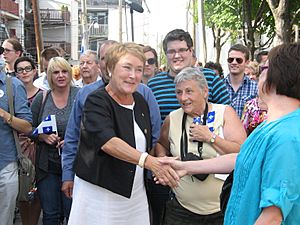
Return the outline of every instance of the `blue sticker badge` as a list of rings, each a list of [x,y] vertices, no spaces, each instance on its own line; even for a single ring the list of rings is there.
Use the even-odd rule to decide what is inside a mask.
[[[212,111],[208,113],[207,119],[207,123],[211,123],[214,122],[215,118],[215,111]]]

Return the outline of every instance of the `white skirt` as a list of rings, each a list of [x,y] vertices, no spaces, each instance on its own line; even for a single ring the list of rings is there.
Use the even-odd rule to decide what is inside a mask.
[[[150,225],[148,201],[147,200],[145,188],[143,180],[143,173],[142,168],[137,167],[131,198],[129,199],[98,186],[85,181],[76,176],[74,181],[73,198],[72,206],[68,225]]]

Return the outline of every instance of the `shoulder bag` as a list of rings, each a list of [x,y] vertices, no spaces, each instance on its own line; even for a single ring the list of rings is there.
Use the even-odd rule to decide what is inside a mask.
[[[19,187],[19,191],[17,199],[19,201],[29,201],[30,199],[31,192],[34,187],[35,175],[35,168],[31,160],[21,152],[21,148],[18,137],[17,131],[13,128],[13,132],[15,143],[17,150],[18,165]],[[9,103],[9,110],[11,115],[14,115],[14,108],[12,90],[12,84],[11,77],[7,77],[6,81],[7,85],[7,92]]]

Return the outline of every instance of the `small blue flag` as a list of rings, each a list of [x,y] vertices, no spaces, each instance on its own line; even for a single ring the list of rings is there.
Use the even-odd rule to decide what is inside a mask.
[[[41,134],[50,134],[56,132],[57,132],[57,128],[56,119],[55,115],[48,115],[48,116],[43,119],[43,120],[39,125],[33,132],[32,134],[34,135]]]

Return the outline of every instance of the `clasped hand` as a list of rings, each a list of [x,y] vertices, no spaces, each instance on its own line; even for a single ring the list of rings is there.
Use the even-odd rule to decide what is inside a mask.
[[[39,134],[39,139],[50,145],[56,145],[56,149],[57,147],[58,149],[63,147],[64,141],[65,140],[61,140],[61,138],[56,134]]]
[[[178,161],[178,157],[162,157],[158,159],[159,163],[162,165],[162,169],[164,167],[171,168],[172,172],[174,171],[176,173],[176,177],[180,178],[188,174],[187,173],[187,172],[183,167],[184,162],[183,162],[179,160]],[[157,183],[155,184],[169,185],[164,182],[159,177],[154,174],[154,181]],[[176,187],[179,185],[177,184],[175,187]],[[171,187],[173,186],[168,185]]]
[[[190,141],[196,141],[209,142],[210,138],[211,140],[212,133],[206,125],[201,125],[191,124],[189,131]]]
[[[167,185],[171,187],[172,188],[177,187],[179,182],[179,177],[175,171],[170,165],[162,163],[158,160],[161,158],[151,157],[152,158],[151,163],[150,169],[153,173],[154,179],[159,183],[163,185]]]

